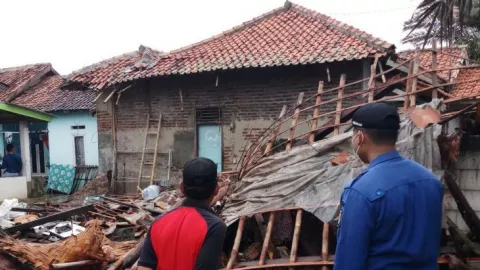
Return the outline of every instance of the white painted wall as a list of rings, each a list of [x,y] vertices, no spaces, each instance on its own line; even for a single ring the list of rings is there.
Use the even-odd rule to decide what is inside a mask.
[[[0,188],[0,202],[4,200],[5,199],[10,199],[15,198],[22,199],[27,198],[28,194],[27,189],[27,177],[23,176],[19,176],[21,177],[0,177],[0,186],[5,188]]]
[[[55,113],[56,117],[52,121],[48,123],[50,156],[50,164],[75,165],[74,136],[84,136],[85,161],[85,165],[98,165],[98,142],[97,121],[96,116],[92,116],[88,111],[73,111],[71,112],[59,113]],[[82,130],[74,130],[71,126],[84,125],[86,129]]]

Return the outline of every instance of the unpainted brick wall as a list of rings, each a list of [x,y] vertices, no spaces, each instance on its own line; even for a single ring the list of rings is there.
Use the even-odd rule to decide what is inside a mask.
[[[316,94],[319,81],[324,81],[325,90],[337,87],[342,73],[346,74],[347,83],[361,79],[363,72],[363,65],[361,61],[347,62],[328,64],[331,80],[327,76],[327,65],[314,65],[304,66],[238,70],[191,75],[175,76],[136,81],[134,87],[123,93],[116,109],[117,115],[117,130],[144,129],[146,116],[149,112],[154,118],[163,113],[162,128],[172,128],[180,130],[195,130],[195,108],[222,107],[222,123],[224,138],[232,134],[237,138],[253,141],[257,136],[263,132],[263,128],[245,128],[241,130],[235,129],[231,131],[230,126],[232,122],[241,121],[267,120],[271,122],[278,117],[283,105],[287,105],[289,109],[293,108],[300,92],[305,92],[305,99]],[[234,169],[236,165],[232,161],[234,156],[239,158],[243,149],[227,144],[223,144],[223,158],[224,170]],[[99,128],[99,133],[111,134],[111,114],[107,111],[99,111],[97,116]],[[321,107],[322,112],[335,110],[336,102],[332,102]],[[345,90],[345,94],[360,90],[363,86],[359,84],[354,87],[350,87]],[[324,95],[323,100],[336,98],[337,92]],[[344,101],[344,107],[349,106],[357,101],[353,100]],[[303,106],[309,106],[315,103],[314,97]],[[159,152],[166,152],[168,149],[160,149]],[[183,104],[180,95],[181,88]],[[119,148],[122,142],[118,141]]]

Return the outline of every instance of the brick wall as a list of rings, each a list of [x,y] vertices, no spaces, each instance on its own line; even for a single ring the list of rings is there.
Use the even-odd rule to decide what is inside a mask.
[[[230,170],[235,168],[235,159],[239,159],[246,140],[252,140],[277,118],[283,105],[287,105],[289,109],[293,107],[300,92],[305,92],[305,98],[312,96],[317,92],[318,82],[324,80],[326,90],[338,86],[340,75],[345,72],[348,83],[362,78],[363,66],[361,61],[346,63],[328,64],[331,79],[329,83],[325,65],[316,65],[297,67],[286,67],[229,71],[224,72],[171,77],[137,81],[134,86],[123,94],[117,107],[117,130],[119,134],[124,131],[143,130],[146,123],[146,116],[149,112],[154,118],[163,113],[162,130],[170,132],[182,131],[195,132],[195,108],[222,107],[223,143],[223,154],[224,170]],[[111,134],[111,117],[108,110],[98,111],[99,134]],[[173,149],[174,142],[173,137],[165,135],[163,143]],[[336,101],[322,107],[321,112],[335,110]],[[361,85],[344,90],[347,94],[361,89]],[[323,101],[337,96],[336,92],[323,96]],[[140,150],[143,138],[130,138],[138,141]],[[312,99],[305,106],[313,105],[316,100]],[[118,148],[122,147],[123,142],[118,140]],[[346,101],[344,107],[355,101]],[[181,88],[183,104],[180,95]],[[160,148],[160,152],[166,152]],[[106,145],[102,147],[112,147]]]

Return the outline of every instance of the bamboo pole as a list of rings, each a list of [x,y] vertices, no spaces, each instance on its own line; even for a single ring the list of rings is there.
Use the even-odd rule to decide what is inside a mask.
[[[338,98],[336,110],[335,115],[335,120],[334,125],[335,123],[334,131],[334,135],[336,135],[340,134],[339,126],[336,126],[340,124],[341,120],[342,105],[344,92],[344,88],[346,79],[346,75],[344,74],[342,74],[340,78],[340,87],[338,91]]]
[[[237,231],[235,239],[233,248],[232,249],[231,255],[226,268],[228,270],[232,269],[236,262],[236,259],[239,251],[239,247],[241,242],[243,231],[245,224],[246,218],[247,217],[244,216],[240,217]]]
[[[322,261],[327,262],[328,260],[329,239],[329,224],[328,222],[324,222],[323,226],[322,239],[322,249],[321,253]],[[322,266],[322,270],[328,270],[328,267],[326,266]]]
[[[264,265],[265,263],[266,256],[270,243],[271,234],[273,229],[273,225],[275,220],[275,212],[271,211],[270,214],[268,223],[264,240],[260,257],[259,264],[260,265]]]
[[[417,83],[417,76],[414,76],[411,81],[411,89],[410,89],[412,94],[410,96],[410,106],[414,106],[416,105],[416,101]],[[418,73],[419,65],[419,52],[420,50],[417,46],[415,53],[415,58],[413,62],[413,75],[417,74]]]
[[[378,56],[376,56],[374,62],[371,66],[370,72],[371,72],[369,81],[368,86],[369,91],[368,96],[368,101],[369,103],[373,101],[374,100],[374,96],[375,90],[374,92],[375,85],[376,67],[378,63]]]
[[[414,61],[413,61],[411,62],[410,62],[408,74],[407,76],[408,78],[406,83],[405,94],[407,94],[407,95],[404,99],[404,108],[406,111],[409,107],[410,103],[410,97],[412,82],[413,76],[415,76],[413,73],[414,65]]]
[[[301,229],[302,219],[302,215],[303,211],[302,209],[298,209],[296,214],[296,218],[294,232],[293,236],[292,243],[290,258],[290,263],[294,263],[296,261],[298,248],[299,238]],[[289,268],[293,270],[293,267]]]
[[[268,154],[272,148],[273,145],[276,139],[278,133],[281,127],[281,125],[277,125],[279,126],[276,126],[272,133],[271,137],[265,149],[264,154]],[[285,104],[282,108],[282,110],[278,117],[278,120],[280,120],[285,114],[287,110],[287,106]]]
[[[304,95],[304,92],[301,92],[298,97],[296,104],[296,108],[294,114],[292,118],[292,121],[290,131],[286,148],[287,151],[291,149],[293,141],[292,139],[293,139],[295,133],[295,129],[297,125],[298,117],[300,113],[300,105],[302,104]]]
[[[313,114],[313,117],[311,129],[312,131],[316,129],[317,129],[318,123],[318,116],[320,113],[320,104],[322,99],[322,95],[324,86],[324,82],[322,81],[320,81],[318,87],[315,106]],[[309,136],[309,142],[312,143],[314,142],[315,138],[315,132],[311,132],[311,133]]]
[[[437,73],[437,43],[436,39],[433,39],[432,42],[432,64],[431,68],[432,72],[431,71],[432,81],[432,85],[436,87],[434,88],[432,91],[432,99],[434,99],[438,98],[438,93],[436,88],[437,84],[438,84]]]

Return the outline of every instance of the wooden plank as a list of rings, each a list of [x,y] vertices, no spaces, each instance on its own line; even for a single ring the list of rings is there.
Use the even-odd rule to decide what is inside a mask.
[[[376,68],[378,61],[379,56],[376,56],[374,62],[371,66],[370,71],[371,72],[369,81],[368,86],[369,91],[368,96],[368,101],[369,103],[373,101],[374,99],[374,95],[375,91],[374,90],[375,86]]]
[[[417,83],[418,77],[416,76],[412,78],[411,83],[411,94],[409,97],[410,102],[410,106],[416,106],[416,101]],[[415,57],[413,61],[413,74],[411,75],[415,75],[418,73],[419,67],[419,52],[420,50],[417,46],[415,53]]]
[[[150,114],[147,114],[146,128],[145,133],[144,142],[142,150],[142,153],[140,165],[138,179],[137,189],[141,190],[141,182],[143,174],[143,167],[145,159],[145,153],[147,144],[149,127],[150,125]]]
[[[409,96],[409,94],[411,90],[411,78],[410,77],[412,76],[414,64],[414,61],[411,61],[409,67],[408,76],[410,79],[407,79],[405,91],[404,104],[404,109],[407,110],[409,106],[410,101]]]
[[[291,149],[293,143],[293,139],[295,134],[295,129],[298,121],[298,117],[300,113],[300,105],[302,104],[304,95],[304,92],[301,92],[298,97],[296,104],[296,108],[294,114],[292,118],[292,121],[287,143],[286,148],[287,151]]]
[[[227,270],[232,269],[236,262],[236,259],[238,254],[241,241],[244,227],[245,225],[246,218],[247,217],[244,216],[240,217],[236,235],[233,248],[232,249],[231,255],[226,268]]]
[[[446,184],[457,205],[458,209],[466,224],[469,228],[472,234],[472,241],[480,241],[480,220],[473,209],[470,205],[460,189],[453,176],[449,171],[445,171],[444,178]]]
[[[436,39],[433,39],[432,42],[432,64],[431,68],[432,72],[431,74],[432,78],[432,86],[437,86],[438,84],[437,71],[436,73],[437,65],[437,43]],[[432,99],[438,98],[438,93],[437,88],[434,88],[432,91]]]
[[[298,209],[296,214],[296,218],[294,232],[293,236],[292,243],[290,258],[290,263],[292,263],[296,262],[297,256],[298,246],[300,235],[302,220],[302,215],[303,211],[302,209]],[[294,268],[289,268],[292,269]]]
[[[328,259],[329,238],[329,224],[328,222],[324,222],[323,226],[322,237],[322,248],[321,253],[322,261],[325,261],[325,263]],[[326,266],[322,266],[322,270],[328,270],[328,267]]]
[[[315,130],[317,129],[318,123],[318,116],[320,113],[320,105],[321,103],[324,86],[324,82],[320,80],[317,92],[316,101],[314,110],[313,115],[313,120],[311,128],[312,131],[310,135],[309,136],[309,143],[313,143],[315,139]]]
[[[383,68],[381,61],[380,63],[379,61],[378,65],[380,73],[382,78],[382,82],[385,83],[387,82],[386,78]]]
[[[154,154],[151,174],[150,179],[150,185],[152,185],[154,179],[156,166],[158,154],[158,146],[160,134],[162,118],[162,114],[160,114],[157,129],[156,138],[154,150]]]
[[[104,101],[104,103],[107,103],[113,96],[117,91],[116,87],[115,89],[112,90],[112,91],[107,97]]]
[[[279,131],[281,127],[281,124],[279,124],[273,131],[270,139],[265,149],[264,154],[267,155],[271,150],[275,141]],[[285,114],[287,110],[287,106],[285,105],[283,105],[282,110],[278,117],[277,122],[281,122],[281,120]]]
[[[94,206],[92,205],[89,205],[77,208],[76,208],[48,216],[23,224],[22,224],[5,229],[3,232],[10,233],[14,233],[18,231],[22,231],[27,230],[36,226],[44,224],[50,222],[60,220],[64,220],[69,218],[75,215],[85,214],[89,212],[94,210]]]
[[[339,85],[340,87],[338,91],[338,98],[336,110],[335,115],[335,119],[334,126],[335,124],[334,131],[334,135],[336,135],[340,134],[339,125],[341,121],[341,115],[343,102],[344,88],[346,80],[346,75],[344,74],[342,74],[340,78],[340,82]]]
[[[264,265],[267,252],[268,251],[270,259],[273,259],[273,254],[272,249],[273,251],[273,245],[271,241],[271,234],[272,232],[275,219],[275,212],[270,212],[269,220],[268,223],[265,235],[259,262],[259,265]]]

